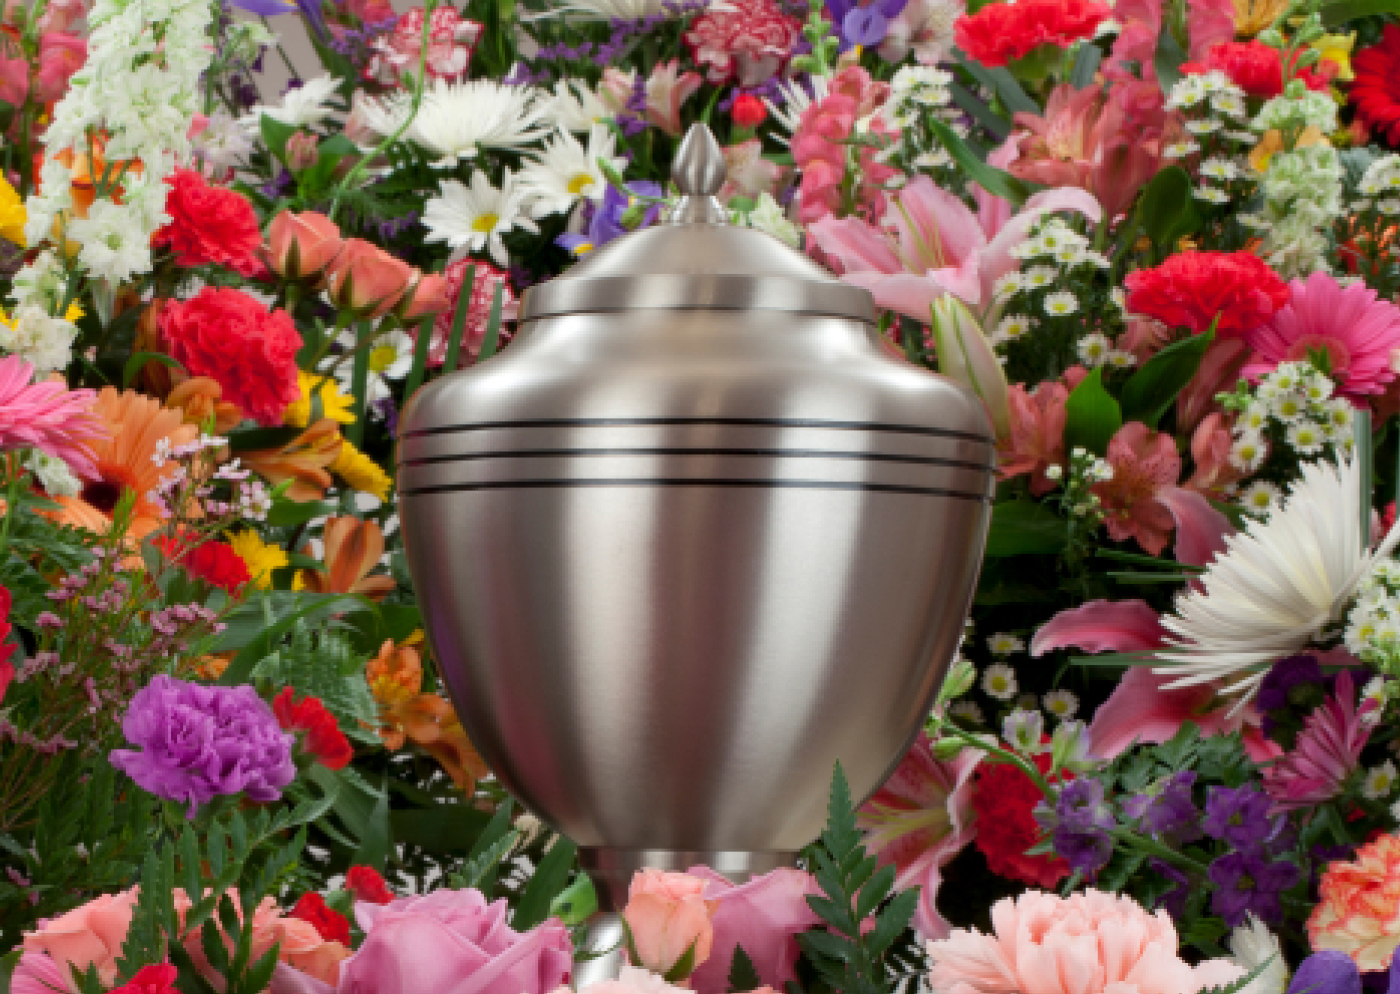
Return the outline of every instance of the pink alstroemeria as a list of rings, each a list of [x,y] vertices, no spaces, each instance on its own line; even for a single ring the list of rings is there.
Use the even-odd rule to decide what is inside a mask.
[[[1070,391],[1063,383],[1047,381],[1039,384],[1030,392],[1021,384],[1012,384],[1007,392],[1010,417],[1010,437],[999,448],[999,475],[1002,480],[1025,474],[1030,474],[1030,491],[1038,497],[1059,485],[1045,473],[1050,466],[1062,467],[1065,462],[1064,432],[1067,419],[1067,402]]]
[[[681,72],[678,58],[657,63],[645,84],[646,116],[650,124],[673,136],[678,136],[681,131],[680,108],[704,82],[702,76],[694,71]],[[604,72],[600,94],[606,107],[615,114],[624,110],[633,92],[637,69],[624,71],[610,66]]]
[[[954,193],[938,188],[930,178],[921,174],[890,198],[879,227],[857,218],[824,217],[808,227],[819,249],[842,267],[841,279],[872,291],[877,305],[927,323],[933,301],[943,294],[953,294],[984,316],[994,300],[994,281],[1019,267],[1010,251],[1026,239],[1035,223],[1047,213],[1060,210],[1077,211],[1096,223],[1103,217],[1099,203],[1085,191],[1072,187],[1043,191],[1028,199],[1022,209],[1003,223],[1001,211],[987,204],[977,216]]]
[[[1337,677],[1333,695],[1307,717],[1293,749],[1264,770],[1264,788],[1274,801],[1273,812],[1312,807],[1329,801],[1340,793],[1346,780],[1357,768],[1360,755],[1369,738],[1373,725],[1367,718],[1376,705],[1375,700],[1367,699],[1358,707],[1351,671],[1343,670]]]
[[[964,749],[948,762],[935,758],[928,736],[921,734],[889,779],[859,810],[858,826],[863,830],[867,847],[878,855],[882,862],[896,866],[896,887],[902,890],[917,884],[922,887],[914,924],[927,939],[946,939],[951,927],[935,908],[942,868],[976,837],[975,812],[971,804],[972,776],[983,755],[980,751]]]

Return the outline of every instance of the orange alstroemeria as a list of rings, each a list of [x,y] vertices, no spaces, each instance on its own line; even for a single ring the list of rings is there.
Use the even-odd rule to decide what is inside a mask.
[[[238,406],[222,400],[222,389],[218,382],[208,377],[195,377],[182,382],[171,390],[165,400],[165,407],[182,411],[185,423],[202,426],[213,420],[213,433],[223,435],[238,425],[242,419],[242,412]]]
[[[390,576],[372,573],[379,565],[385,551],[384,534],[377,523],[348,516],[328,518],[323,530],[325,570],[305,570],[299,575],[303,588],[312,592],[359,594],[378,601],[397,587],[396,581]]]
[[[338,424],[329,418],[323,418],[310,426],[289,442],[277,448],[242,453],[243,464],[276,486],[285,481],[292,481],[285,495],[295,501],[319,500],[334,481],[327,468],[338,458],[343,443]]]
[[[468,738],[449,701],[437,694],[419,694],[386,711],[385,717],[405,738],[434,757],[460,789],[468,792],[476,781],[487,775],[489,769]]]
[[[365,676],[371,692],[383,708],[387,709],[403,703],[421,692],[423,673],[420,655],[417,650],[408,645],[398,646],[391,640],[385,640],[377,655],[367,663]],[[396,744],[389,744],[390,748],[396,749],[402,747],[402,734],[400,731]],[[391,742],[387,733],[382,733],[387,745]]]

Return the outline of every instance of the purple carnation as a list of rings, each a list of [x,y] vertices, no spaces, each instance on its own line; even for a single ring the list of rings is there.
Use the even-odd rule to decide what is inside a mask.
[[[134,696],[123,719],[123,731],[128,741],[139,750],[117,749],[110,754],[110,762],[150,793],[189,804],[188,817],[193,817],[198,807],[217,796],[244,793],[251,801],[266,802],[277,800],[296,774],[292,756],[293,737],[283,732],[270,708],[250,686],[229,687],[200,685],[159,675]]]

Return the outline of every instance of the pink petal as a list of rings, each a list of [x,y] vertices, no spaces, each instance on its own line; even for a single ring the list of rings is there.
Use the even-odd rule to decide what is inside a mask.
[[[1225,538],[1236,531],[1227,517],[1215,509],[1202,494],[1177,487],[1168,487],[1157,491],[1157,500],[1168,508],[1176,522],[1175,558],[1181,563],[1197,566],[1205,566],[1226,548]]]
[[[1107,651],[1130,652],[1149,650],[1160,646],[1166,634],[1155,611],[1143,601],[1135,599],[1126,601],[1097,600],[1059,613],[1037,632],[1030,647],[1032,656],[1039,656],[1050,650],[1072,646],[1094,653]]]

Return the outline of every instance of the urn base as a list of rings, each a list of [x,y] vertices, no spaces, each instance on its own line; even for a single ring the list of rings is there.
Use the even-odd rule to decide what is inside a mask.
[[[626,905],[629,886],[635,873],[645,867],[672,872],[683,872],[692,867],[703,864],[738,884],[776,869],[795,865],[797,853],[788,851],[688,851],[586,847],[579,850],[579,863],[593,880],[597,889],[600,910],[619,913]]]

